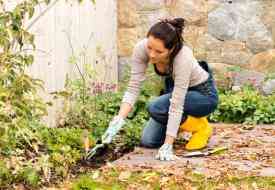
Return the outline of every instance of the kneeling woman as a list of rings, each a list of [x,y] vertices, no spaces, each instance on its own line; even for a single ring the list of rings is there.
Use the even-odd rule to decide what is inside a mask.
[[[218,95],[212,75],[212,73],[206,62],[199,62],[194,58],[192,50],[184,44],[182,35],[184,24],[184,19],[180,18],[176,18],[171,20],[163,20],[153,25],[150,29],[146,38],[138,42],[133,50],[131,76],[127,90],[124,95],[120,109],[119,114],[113,118],[104,136],[110,140],[124,124],[124,120],[133,107],[139,94],[141,82],[145,80],[145,72],[149,64],[153,64],[155,69],[156,74],[163,76],[165,83],[165,88],[163,94],[152,101],[149,105],[148,110],[150,114],[150,118],[143,131],[141,142],[144,147],[156,148],[160,147],[156,158],[162,160],[173,160],[176,158],[173,153],[173,146],[174,140],[177,136],[179,129],[185,131],[192,132],[192,136],[185,148],[189,150],[201,149],[207,146],[208,140],[212,133],[212,129],[207,120],[206,116],[216,109],[218,102]]]

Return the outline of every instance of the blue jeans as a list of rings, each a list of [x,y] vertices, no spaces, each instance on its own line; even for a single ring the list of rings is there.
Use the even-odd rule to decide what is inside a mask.
[[[168,114],[170,103],[169,99],[171,98],[174,86],[174,82],[171,76],[165,78],[165,85],[164,94],[158,97],[149,103],[148,110],[150,118],[143,130],[141,141],[141,145],[147,147],[152,148],[156,148],[161,146],[164,142],[166,135],[166,127],[168,119]],[[215,83],[213,77],[212,72],[208,66],[207,62],[201,61],[203,62],[199,62],[202,68],[204,68],[209,74],[209,78],[204,82],[198,85],[189,88],[186,94],[181,121],[182,124],[185,121],[188,115],[196,117],[203,117],[208,115],[214,111],[217,107],[218,103],[218,95]]]

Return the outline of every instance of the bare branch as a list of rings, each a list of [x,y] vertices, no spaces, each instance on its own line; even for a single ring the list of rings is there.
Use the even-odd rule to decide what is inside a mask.
[[[59,0],[55,0],[52,4],[48,6],[45,10],[38,15],[26,28],[27,32],[41,17],[42,17],[49,11],[54,7]]]

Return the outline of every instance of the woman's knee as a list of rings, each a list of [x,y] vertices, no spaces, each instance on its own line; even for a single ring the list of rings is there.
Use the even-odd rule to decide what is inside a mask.
[[[148,148],[156,148],[160,147],[163,143],[165,139],[165,136],[166,130],[165,126],[156,121],[152,118],[150,118],[148,122],[146,124],[143,130],[141,140],[141,145]]]
[[[168,116],[168,112],[170,103],[169,100],[170,94],[167,94],[163,95],[150,102],[147,107],[147,109],[149,113],[149,115],[157,121],[163,124],[166,124],[167,122]]]
[[[147,139],[142,138],[141,141],[141,146],[147,148],[158,148],[164,143],[157,142],[153,142]]]
[[[158,121],[161,119],[159,119],[160,113],[160,108],[158,107],[156,102],[154,101],[153,101],[149,103],[147,109],[148,112],[151,118],[153,118]]]
[[[216,98],[212,100],[210,104],[210,113],[212,113],[217,109],[219,101],[217,97],[217,100]]]
[[[184,109],[184,113],[197,117],[201,117],[206,116],[213,112],[217,107],[217,100],[215,99],[204,95],[199,92],[195,91],[190,91],[186,97],[186,99]]]
[[[155,104],[154,102],[149,102],[148,107],[147,105],[147,110],[150,115],[154,115],[156,111]]]
[[[164,125],[167,124],[168,118],[168,111],[162,110],[160,107],[153,104],[151,104],[148,108],[148,110],[150,117],[154,119],[156,121]]]

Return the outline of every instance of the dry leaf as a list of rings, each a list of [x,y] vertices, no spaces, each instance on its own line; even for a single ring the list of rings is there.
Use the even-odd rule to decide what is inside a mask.
[[[252,186],[255,190],[259,190],[259,189],[257,185],[255,181],[254,183],[253,181]]]
[[[129,171],[125,171],[121,172],[118,179],[121,181],[127,181],[127,178],[128,180],[131,176],[131,172]]]
[[[147,182],[154,181],[154,178],[155,180],[158,176],[157,173],[153,172],[151,173],[149,173],[145,174],[143,179],[142,180]]]
[[[98,170],[94,172],[92,176],[92,179],[97,179],[99,177],[100,173]]]
[[[16,190],[26,190],[26,189],[23,184],[20,184],[14,187],[15,189]]]

